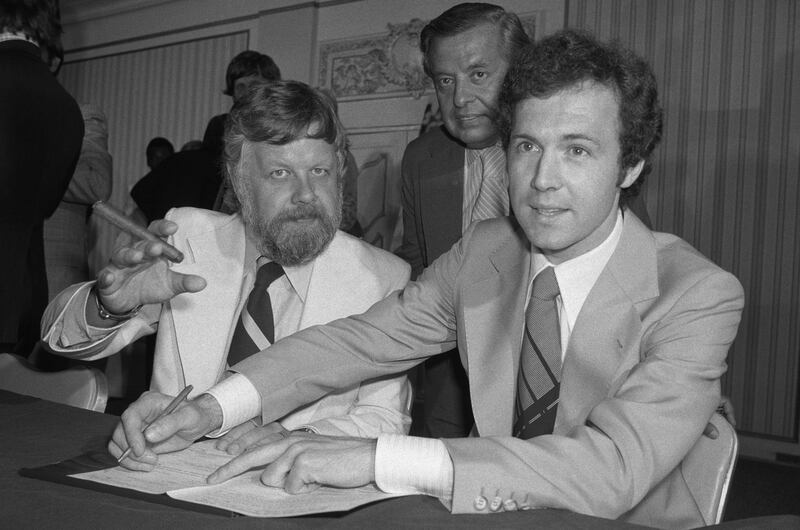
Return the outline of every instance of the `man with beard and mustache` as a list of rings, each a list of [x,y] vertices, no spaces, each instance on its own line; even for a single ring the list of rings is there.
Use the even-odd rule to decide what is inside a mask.
[[[112,355],[141,336],[157,332],[151,390],[172,395],[191,383],[195,397],[229,375],[228,367],[253,353],[267,354],[270,343],[303,328],[363,312],[375,302],[406,285],[410,267],[399,258],[338,231],[343,197],[341,175],[346,153],[346,136],[328,97],[299,81],[256,85],[232,108],[225,133],[225,167],[243,211],[230,215],[194,208],[176,208],[149,228],[184,253],[185,259],[178,265],[165,260],[162,243],[141,241],[117,249],[95,282],[76,284],[65,290],[49,306],[42,323],[44,341],[54,353],[87,361]],[[247,436],[251,437],[299,429],[321,434],[374,437],[383,432],[406,433],[409,427],[410,386],[404,376],[368,381],[331,394]],[[228,436],[227,443],[253,428],[255,422],[247,422]]]

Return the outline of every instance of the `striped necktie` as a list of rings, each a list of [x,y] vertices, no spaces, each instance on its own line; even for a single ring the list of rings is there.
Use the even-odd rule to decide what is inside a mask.
[[[497,145],[480,150],[478,153],[482,167],[482,175],[481,184],[471,217],[471,222],[503,216],[509,214],[509,198],[508,194],[504,151]]]
[[[526,324],[519,366],[515,412],[514,436],[525,439],[544,434],[552,434],[557,409],[560,385],[561,369],[561,341],[556,302],[555,298],[559,293],[559,288],[553,267],[547,267],[538,274],[533,282],[532,293],[526,314]]]
[[[246,303],[242,310],[235,329],[228,355],[228,365],[232,366],[253,354],[265,349],[274,342],[274,322],[270,297],[267,289],[272,282],[284,275],[284,271],[280,265],[274,262],[268,262],[259,266],[254,285]]]

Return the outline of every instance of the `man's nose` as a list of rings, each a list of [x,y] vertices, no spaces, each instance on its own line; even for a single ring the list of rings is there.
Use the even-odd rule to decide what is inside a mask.
[[[316,201],[316,195],[314,186],[312,180],[307,176],[303,175],[296,179],[295,188],[293,196],[294,202],[299,203],[310,203]]]
[[[561,184],[560,173],[561,169],[556,156],[552,153],[545,151],[538,158],[536,162],[533,166],[533,177],[531,181],[531,186],[539,191],[545,191],[559,188]]]
[[[461,80],[456,80],[453,97],[454,105],[457,107],[462,107],[474,99],[475,95],[472,86],[468,82]]]

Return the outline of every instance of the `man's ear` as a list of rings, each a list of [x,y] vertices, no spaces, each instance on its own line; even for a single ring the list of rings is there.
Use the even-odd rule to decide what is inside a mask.
[[[622,179],[619,187],[624,189],[629,187],[637,180],[643,169],[645,161],[642,159],[634,166],[630,168],[624,170]]]

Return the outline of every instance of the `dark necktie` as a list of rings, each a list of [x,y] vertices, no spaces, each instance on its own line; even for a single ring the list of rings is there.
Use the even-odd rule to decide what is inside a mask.
[[[555,297],[560,293],[553,267],[548,267],[539,273],[533,282],[531,298],[526,313],[526,323],[519,368],[515,414],[514,436],[525,439],[544,434],[552,434],[557,408],[560,384],[561,366],[561,350],[560,331]]]
[[[274,262],[269,262],[260,266],[257,272],[255,283],[246,303],[242,310],[235,329],[228,356],[228,365],[232,366],[251,355],[264,349],[274,342],[274,322],[270,297],[267,290],[270,284],[284,274],[282,267]]]

